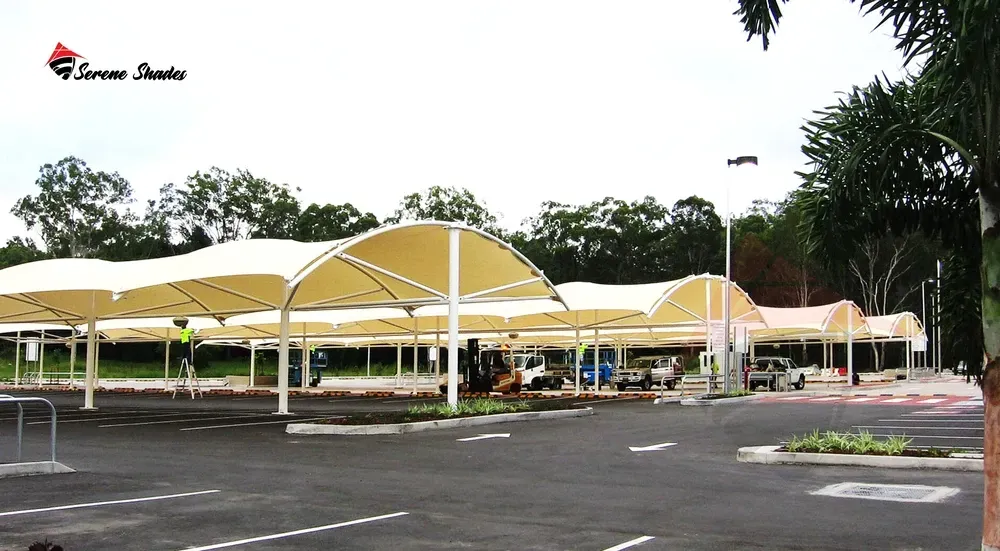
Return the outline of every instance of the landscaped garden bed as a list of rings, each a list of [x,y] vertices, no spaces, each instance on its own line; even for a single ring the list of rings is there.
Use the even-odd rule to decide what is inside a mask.
[[[738,390],[726,393],[718,393],[708,394],[697,397],[700,400],[714,400],[752,396],[756,393],[745,390]]]
[[[801,437],[794,436],[784,445],[775,450],[779,452],[882,456],[893,456],[935,458],[947,458],[956,453],[965,453],[960,449],[926,448],[917,449],[908,447],[912,441],[901,435],[892,436],[884,440],[878,440],[869,432],[851,433],[840,433],[829,431],[822,433],[817,430],[812,433]]]
[[[370,425],[408,423],[454,419],[512,413],[537,412],[576,409],[586,409],[582,406],[569,406],[563,403],[541,402],[523,400],[515,401],[505,401],[489,398],[477,398],[459,401],[455,410],[445,403],[424,404],[410,407],[407,411],[383,411],[322,420],[313,422],[320,424],[351,425]]]

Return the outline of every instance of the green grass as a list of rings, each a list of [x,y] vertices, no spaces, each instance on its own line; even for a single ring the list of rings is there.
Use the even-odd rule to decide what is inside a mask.
[[[855,455],[876,455],[899,456],[907,452],[917,452],[907,449],[912,440],[902,435],[892,436],[885,440],[878,440],[871,434],[867,432],[856,433],[840,433],[832,431],[821,433],[817,430],[801,437],[793,436],[784,448],[789,452],[854,454]],[[918,450],[921,455],[941,457],[946,457],[955,450],[931,449],[933,450]]]
[[[446,403],[438,403],[414,405],[408,408],[407,415],[425,415],[429,414],[446,417],[477,415],[484,415],[519,412],[531,409],[531,405],[524,401],[514,402],[509,402],[488,398],[475,398],[477,399],[463,400],[459,401],[455,410]]]
[[[163,378],[164,366],[162,360],[155,362],[134,362],[109,359],[103,359],[98,362],[99,378]],[[195,358],[198,375],[202,378],[249,374],[249,359],[198,361],[197,352]],[[44,373],[69,373],[69,355],[50,357],[46,355],[44,369]],[[322,370],[324,376],[366,376],[368,372],[366,365],[362,365]],[[258,359],[255,364],[255,374],[262,376],[277,376],[277,362]],[[0,380],[12,380],[15,374],[13,358],[0,358]],[[396,372],[396,364],[371,364],[371,376],[394,376]],[[85,357],[82,353],[77,359],[74,371],[81,378],[85,370]],[[176,377],[180,360],[175,358],[169,367],[171,377]],[[22,374],[27,367],[36,372],[39,366],[34,361],[30,367],[23,360],[20,365]],[[401,372],[405,375],[412,372],[412,365],[404,361]],[[427,373],[428,366],[424,365],[419,367],[421,373]]]

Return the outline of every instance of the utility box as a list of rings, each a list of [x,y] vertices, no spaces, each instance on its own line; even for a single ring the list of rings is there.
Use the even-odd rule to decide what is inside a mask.
[[[712,364],[715,357],[715,352],[700,352],[700,374],[704,375],[708,375],[712,374]]]

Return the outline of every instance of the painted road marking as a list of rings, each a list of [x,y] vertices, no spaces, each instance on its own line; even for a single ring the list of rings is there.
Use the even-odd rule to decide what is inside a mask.
[[[372,522],[407,515],[407,512],[397,512],[397,513],[365,518],[334,524],[269,535],[198,547],[192,547],[186,548],[181,551],[206,551],[271,540],[289,537],[344,527]]]
[[[477,436],[457,439],[456,441],[463,442],[482,440],[486,439],[501,438],[509,438],[511,433],[496,433],[494,434],[481,434]]]
[[[345,416],[329,416],[323,417],[289,420],[255,422],[208,426],[181,428],[180,431],[184,431],[205,430],[258,425],[276,424],[298,422],[305,422],[344,417]]]
[[[630,451],[637,452],[655,451],[659,451],[677,444],[678,443],[669,442],[642,447],[629,447]]]
[[[860,426],[854,426],[854,428],[877,428],[898,429],[921,430],[966,430],[983,431],[983,427],[951,427],[929,426],[925,427],[917,426],[897,426],[881,425],[867,426],[864,425]]]
[[[866,397],[864,398],[858,398],[847,400],[847,402],[866,402],[878,399],[875,397]]]
[[[831,397],[819,398],[811,400],[809,401],[814,402],[825,402],[830,401],[839,400],[842,398],[839,396],[829,396]]]
[[[181,423],[235,419],[259,417],[264,417],[263,415],[257,414],[248,415],[247,413],[242,415],[217,417],[201,418],[192,418],[173,420],[152,421],[148,422],[128,423],[124,423],[105,425],[99,425],[98,428],[105,428],[129,426],[137,426],[157,424]]]
[[[893,419],[879,419],[878,422],[892,422],[923,423],[982,423],[978,420],[971,420],[967,419],[955,420],[933,419],[908,419],[897,418]]]
[[[933,404],[942,402],[948,400],[945,398],[933,398],[931,399],[923,400],[917,403],[924,404]]]
[[[983,413],[957,413],[942,411],[916,411],[918,412],[907,413],[902,415],[923,417],[924,416],[932,416],[965,417],[982,417]]]
[[[615,546],[607,548],[602,551],[620,551],[628,548],[633,547],[654,539],[654,537],[648,536],[642,536]]]
[[[161,500],[217,493],[222,490],[215,489],[203,491],[139,498],[109,501],[77,504],[16,511],[0,512],[0,517],[62,510],[91,507]]]
[[[112,417],[95,417],[67,419],[57,419],[57,423],[71,423],[114,420],[127,419],[152,418],[187,416],[197,415],[200,413],[194,412],[188,412],[186,413],[154,414],[146,415],[132,415]],[[29,425],[46,424],[50,424],[50,421],[39,421],[27,423]],[[201,415],[211,414],[206,412]]]
[[[893,398],[891,399],[883,400],[882,403],[898,403],[907,402],[912,400],[912,398]]]
[[[810,396],[793,396],[791,397],[781,397],[776,399],[778,400],[785,401],[789,401],[805,399],[810,398]]]

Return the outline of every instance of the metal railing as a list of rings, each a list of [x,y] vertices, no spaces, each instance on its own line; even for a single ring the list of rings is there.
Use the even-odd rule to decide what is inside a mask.
[[[723,376],[718,374],[712,374],[702,375],[684,375],[680,378],[681,382],[680,386],[681,396],[684,396],[686,382],[690,379],[697,380],[705,379],[707,384],[706,392],[710,392],[713,386],[718,386],[718,380]],[[664,398],[665,384],[667,380],[676,380],[677,376],[665,376],[660,383],[660,395],[661,403]]]
[[[783,371],[767,372],[756,371],[758,372],[749,372],[747,375],[747,386],[752,381],[756,379],[765,380],[770,387],[771,379],[774,379],[774,387],[776,391],[781,391],[782,386],[787,393],[790,389],[788,373]]]
[[[52,403],[45,399],[36,397],[16,397],[9,395],[0,395],[0,404],[7,403],[12,403],[16,405],[18,413],[17,422],[17,440],[16,457],[17,462],[22,462],[23,420],[23,403],[40,402],[47,405],[51,413],[50,421],[51,425],[50,432],[50,461],[56,462],[56,436],[57,418],[56,411]]]

